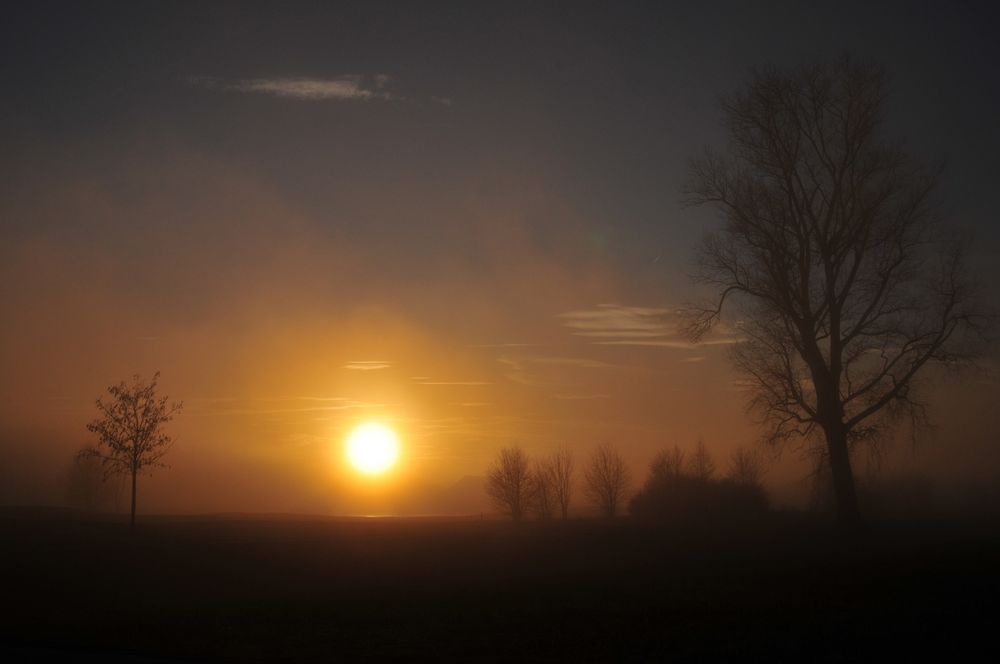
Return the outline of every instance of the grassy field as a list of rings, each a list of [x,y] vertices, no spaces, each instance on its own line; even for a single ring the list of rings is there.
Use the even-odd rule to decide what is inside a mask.
[[[157,517],[143,519],[133,534],[118,520],[57,512],[9,510],[0,513],[4,582],[0,651],[27,659],[83,653],[114,661],[407,659],[520,661],[663,660],[674,658],[743,660],[772,659],[847,661],[929,654],[943,656],[999,651],[993,634],[1000,614],[1000,531],[995,524],[875,524],[871,535],[845,541],[826,526],[791,515],[739,528],[649,528],[627,522],[510,523],[466,519],[336,519],[297,517]]]

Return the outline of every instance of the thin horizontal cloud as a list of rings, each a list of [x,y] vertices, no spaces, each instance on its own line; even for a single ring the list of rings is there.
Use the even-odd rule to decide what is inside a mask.
[[[531,363],[545,365],[566,366],[597,369],[612,368],[621,368],[620,366],[606,362],[587,358],[571,357],[559,357],[537,356],[535,357],[523,358],[524,361]]]
[[[584,400],[607,399],[612,395],[606,394],[557,394],[552,395],[553,398],[559,400]]]
[[[499,356],[496,361],[512,370],[520,372],[525,371],[534,366],[565,367],[575,367],[595,369],[617,369],[621,366],[588,358],[557,356],[523,356],[519,357],[507,356]]]
[[[574,335],[591,338],[593,344],[611,346],[642,346],[691,350],[702,346],[727,345],[740,341],[731,329],[720,326],[707,337],[698,343],[691,342],[680,333],[678,309],[632,306],[610,303],[600,304],[595,308],[570,311],[559,315],[565,326],[572,330]]]
[[[576,381],[567,381],[568,370],[579,369],[608,369],[619,370],[627,367],[588,358],[557,356],[518,356],[499,356],[496,361],[504,367],[504,376],[511,381],[527,385],[546,385],[554,387],[572,388]]]
[[[232,92],[263,94],[282,98],[308,101],[331,100],[353,101],[394,100],[402,98],[388,91],[387,86],[391,79],[387,75],[379,74],[369,77],[354,75],[346,75],[333,78],[314,78],[292,77],[241,79],[233,80],[201,76],[188,79],[192,84],[207,88]]]
[[[696,343],[680,339],[626,339],[599,341],[591,342],[597,345],[620,346],[640,346],[670,348],[691,350],[706,346],[730,345],[739,341],[739,338],[727,338],[709,339],[700,341]]]
[[[296,401],[319,402],[349,402],[354,400],[344,397],[313,396],[309,395],[295,395],[293,396],[265,397],[252,397],[250,400],[264,402],[292,402]]]
[[[386,404],[381,403],[354,401],[347,401],[333,405],[324,405],[293,407],[270,407],[266,408],[240,407],[217,409],[208,409],[185,413],[185,416],[219,416],[242,415],[268,415],[298,413],[314,413],[331,412],[355,409],[368,409],[383,408]]]
[[[595,309],[569,311],[559,315],[566,326],[573,330],[575,335],[590,337],[636,338],[653,338],[666,335],[671,311],[663,308],[642,307],[613,304],[601,304]]]
[[[346,364],[341,368],[352,370],[367,371],[379,370],[392,367],[390,363],[386,361],[353,361]]]
[[[529,347],[537,344],[521,343],[486,343],[484,344],[472,344],[467,347],[474,348],[510,348]]]

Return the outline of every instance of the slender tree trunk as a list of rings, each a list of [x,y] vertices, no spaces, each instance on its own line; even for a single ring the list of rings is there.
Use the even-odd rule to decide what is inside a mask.
[[[130,525],[130,529],[134,530],[136,509],[136,471],[133,467],[131,475],[131,502]]]
[[[845,530],[855,532],[861,530],[862,522],[847,444],[847,435],[842,425],[825,429],[830,466],[838,521]]]

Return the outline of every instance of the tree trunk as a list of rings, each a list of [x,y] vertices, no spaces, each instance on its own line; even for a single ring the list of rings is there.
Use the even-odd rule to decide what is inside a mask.
[[[130,529],[134,530],[136,509],[136,472],[133,468],[131,475],[131,481],[132,485],[131,490],[131,502],[130,525]]]
[[[846,432],[842,426],[828,427],[825,431],[838,521],[844,530],[856,532],[862,529],[862,522],[848,449]]]

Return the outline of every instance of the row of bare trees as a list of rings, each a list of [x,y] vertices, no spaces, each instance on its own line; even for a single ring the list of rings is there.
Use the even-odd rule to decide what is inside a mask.
[[[563,447],[551,455],[532,460],[521,447],[511,446],[500,450],[487,474],[486,491],[497,509],[517,522],[530,515],[549,520],[557,515],[567,519],[573,490],[575,460],[571,451]],[[620,514],[632,483],[631,475],[623,457],[615,447],[608,443],[597,446],[584,469],[583,492],[590,504],[606,517],[612,518]],[[655,457],[651,465],[651,476],[688,476],[704,481],[712,480],[717,466],[700,438],[694,451],[689,457],[678,447],[663,451]],[[741,486],[759,486],[764,468],[763,456],[752,450],[740,448],[733,453],[725,480]]]
[[[678,446],[661,451],[650,464],[650,471],[652,475],[660,474],[674,476],[686,475],[702,480],[715,479],[717,469],[714,459],[709,452],[703,439],[699,439],[693,452],[689,455]],[[739,446],[732,454],[725,475],[720,479],[727,479],[739,484],[755,485],[761,482],[765,469],[765,457],[757,450]]]
[[[516,446],[501,449],[488,473],[487,492],[497,508],[510,515],[513,520],[517,521],[532,513],[541,518],[550,519],[558,512],[563,519],[567,518],[572,494],[572,481],[574,470],[574,459],[572,453],[564,448],[546,457],[531,460],[521,448]]]

